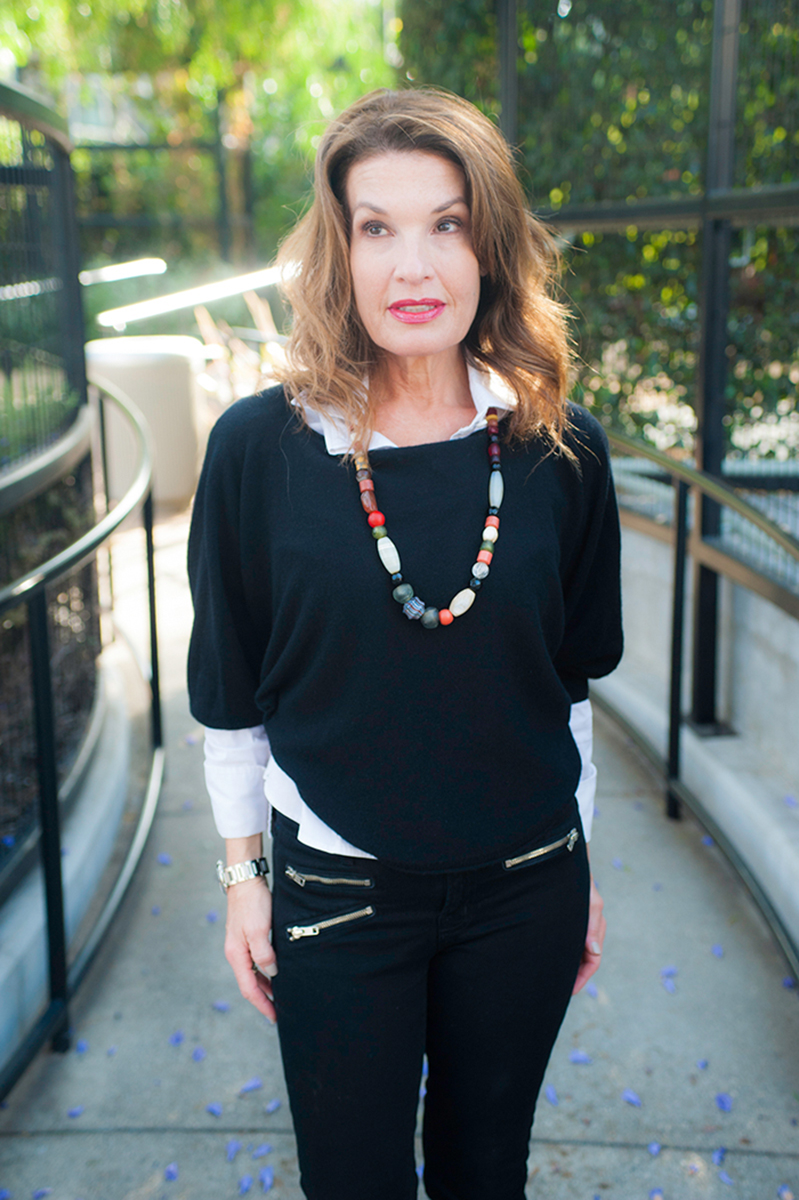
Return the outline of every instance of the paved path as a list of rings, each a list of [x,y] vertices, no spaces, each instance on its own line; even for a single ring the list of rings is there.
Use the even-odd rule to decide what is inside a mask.
[[[592,846],[593,867],[606,899],[609,927],[604,965],[592,993],[576,997],[556,1047],[537,1117],[530,1159],[529,1200],[635,1200],[663,1193],[664,1200],[734,1196],[755,1200],[799,1194],[799,992],[782,986],[786,968],[746,894],[692,821],[666,822],[657,784],[613,726],[598,718],[599,809]],[[25,1200],[48,1187],[54,1200],[221,1200],[241,1194],[243,1177],[252,1176],[251,1195],[263,1194],[258,1172],[271,1165],[278,1200],[300,1200],[290,1120],[273,1029],[240,999],[222,954],[224,903],[212,876],[219,845],[203,794],[200,744],[187,708],[182,672],[190,613],[183,571],[185,517],[158,526],[158,566],[169,772],[151,841],[118,921],[72,1009],[76,1047],[64,1057],[43,1052],[10,1096],[0,1116],[0,1195]],[[115,571],[117,588],[133,594],[136,581],[121,561]],[[718,1096],[730,1096],[731,1111],[719,1108]],[[714,1151],[726,1146],[723,1163],[714,1162]],[[625,1102],[627,1088],[641,1103]]]

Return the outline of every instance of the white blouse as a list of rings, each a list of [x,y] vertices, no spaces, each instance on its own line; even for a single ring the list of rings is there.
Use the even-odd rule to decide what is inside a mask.
[[[303,800],[295,783],[280,767],[270,752],[269,741],[263,726],[235,730],[205,729],[205,778],[218,833],[225,838],[248,837],[269,829],[270,806],[299,825],[299,841],[323,852],[366,858],[374,857],[347,842],[316,815]],[[571,706],[569,726],[581,759],[582,768],[576,796],[586,840],[590,840],[596,785],[596,769],[592,762],[592,713],[590,701],[586,699]],[[466,437],[486,426],[486,411],[491,407],[506,409],[512,404],[498,378],[483,375],[470,365],[467,373],[476,414],[469,424],[456,431],[450,440]],[[350,449],[348,431],[343,422],[312,410],[306,410],[306,419],[310,427],[324,437],[328,454],[340,456]],[[373,433],[369,450],[396,445],[382,434]]]

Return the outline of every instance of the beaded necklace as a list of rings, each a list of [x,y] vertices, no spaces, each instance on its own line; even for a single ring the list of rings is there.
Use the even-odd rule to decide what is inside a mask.
[[[449,625],[472,606],[477,592],[488,575],[499,532],[499,511],[504,493],[504,485],[501,469],[497,409],[491,408],[487,410],[488,453],[490,465],[489,486],[489,507],[476,560],[472,567],[469,585],[454,596],[447,608],[438,609],[428,605],[415,594],[412,586],[403,580],[398,550],[387,534],[384,515],[378,508],[368,455],[364,450],[353,454],[361,499],[380,559],[394,586],[392,596],[409,620],[419,620],[422,626],[428,629]]]

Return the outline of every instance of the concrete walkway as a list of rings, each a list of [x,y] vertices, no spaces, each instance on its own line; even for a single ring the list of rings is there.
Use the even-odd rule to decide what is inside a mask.
[[[598,717],[599,812],[591,848],[594,871],[605,897],[609,927],[604,964],[593,989],[576,997],[554,1053],[531,1147],[529,1197],[538,1200],[614,1200],[706,1198],[736,1195],[749,1200],[799,1196],[799,990],[784,986],[785,965],[748,897],[693,821],[666,822],[657,783],[614,727]],[[246,1193],[263,1195],[259,1173],[271,1166],[276,1199],[300,1200],[296,1162],[275,1031],[240,999],[222,953],[224,904],[212,874],[220,848],[203,791],[199,732],[188,713],[182,673],[191,612],[183,570],[187,524],[184,515],[159,524],[157,561],[169,772],[152,838],[118,920],[73,1007],[74,1047],[65,1057],[42,1052],[0,1111],[0,1196],[20,1200],[50,1194],[56,1200],[221,1200]],[[135,591],[120,554],[114,573],[118,594]]]

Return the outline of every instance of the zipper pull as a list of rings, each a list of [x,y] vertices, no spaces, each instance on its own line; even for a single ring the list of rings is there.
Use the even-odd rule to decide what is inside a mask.
[[[304,887],[306,882],[306,878],[290,865],[287,865],[285,869],[285,875],[291,879],[300,886]]]
[[[312,925],[308,926],[299,926],[289,927],[288,932],[289,938],[293,941],[305,937],[318,935],[320,931],[318,925]]]
[[[569,852],[572,852],[576,843],[579,839],[579,834],[577,829],[573,828],[568,835],[567,848]]]

